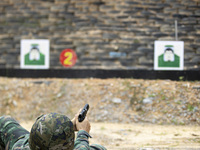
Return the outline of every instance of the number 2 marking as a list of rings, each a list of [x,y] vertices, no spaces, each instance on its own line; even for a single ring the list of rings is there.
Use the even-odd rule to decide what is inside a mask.
[[[66,57],[64,61],[64,64],[67,65],[72,65],[72,62],[71,61],[73,57],[73,54],[71,52],[67,52],[63,55]]]

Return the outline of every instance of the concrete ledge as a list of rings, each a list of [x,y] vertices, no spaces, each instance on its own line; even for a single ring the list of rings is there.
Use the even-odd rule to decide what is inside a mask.
[[[144,70],[113,70],[93,69],[57,69],[41,70],[11,69],[0,69],[0,76],[3,77],[7,77],[28,78],[99,78],[103,79],[110,78],[125,78],[146,79],[164,79],[175,80],[179,81],[180,80],[189,81],[193,81],[200,80],[200,70],[177,71],[164,71]]]

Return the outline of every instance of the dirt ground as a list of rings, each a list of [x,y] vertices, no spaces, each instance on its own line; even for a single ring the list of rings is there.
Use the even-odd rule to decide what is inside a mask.
[[[42,114],[50,112],[56,112],[66,114],[69,118],[73,118],[77,111],[86,103],[90,103],[89,119],[91,122],[91,135],[90,144],[95,143],[104,145],[107,149],[112,150],[120,149],[121,150],[144,149],[200,149],[200,106],[199,81],[192,82],[186,81],[154,80],[116,79],[31,79],[9,78],[0,78],[0,111],[1,115],[11,115],[16,119],[29,131],[36,117]]]
[[[109,150],[122,150],[145,149],[149,148],[162,150],[163,149],[200,149],[200,126],[183,126],[161,125],[139,124],[127,124],[105,123],[91,123],[91,133],[90,133],[93,138],[90,139],[90,144],[101,144],[105,146]],[[33,121],[23,122],[22,125],[25,128],[30,131]]]

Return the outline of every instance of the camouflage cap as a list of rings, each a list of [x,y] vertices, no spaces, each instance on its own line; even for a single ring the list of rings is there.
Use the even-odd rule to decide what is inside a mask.
[[[74,134],[73,125],[70,119],[64,115],[59,114],[55,113],[51,113],[49,114],[43,115],[39,117],[33,125],[30,134],[29,141],[29,145],[31,149],[32,150],[63,150],[67,149],[68,150],[72,150],[74,146]]]

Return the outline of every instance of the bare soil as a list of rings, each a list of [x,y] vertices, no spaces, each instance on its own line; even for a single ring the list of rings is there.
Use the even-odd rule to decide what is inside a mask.
[[[140,124],[131,124],[109,123],[91,123],[91,131],[90,133],[93,138],[90,139],[90,144],[94,144],[94,143],[103,145],[109,150],[122,150],[145,149],[149,148],[162,150],[163,149],[200,149],[200,126],[184,126],[162,125]],[[26,128],[29,132],[34,121],[30,121],[28,122],[22,122],[22,126]]]
[[[104,145],[109,150],[119,149],[124,150],[144,148],[165,149],[200,149],[200,96],[199,92],[200,82],[198,81],[193,82],[185,81],[155,80],[115,79],[31,79],[9,78],[0,78],[0,115],[11,115],[21,123],[26,129],[30,129],[36,117],[44,113],[55,112],[66,114],[69,118],[73,118],[77,111],[86,103],[90,104],[89,118],[92,127],[91,132],[92,138],[89,143],[95,143]]]

